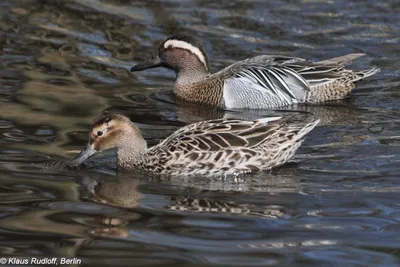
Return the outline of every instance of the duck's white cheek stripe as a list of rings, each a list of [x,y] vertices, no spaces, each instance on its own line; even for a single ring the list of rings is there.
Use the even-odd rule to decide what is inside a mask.
[[[185,49],[196,55],[201,62],[202,62],[206,69],[207,69],[207,65],[205,57],[199,48],[196,47],[191,44],[184,41],[172,39],[167,41],[164,44],[164,48],[166,49],[170,46],[172,46],[178,48]]]

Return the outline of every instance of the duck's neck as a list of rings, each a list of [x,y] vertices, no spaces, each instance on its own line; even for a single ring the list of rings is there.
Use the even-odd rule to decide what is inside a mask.
[[[117,166],[124,168],[132,168],[138,164],[143,161],[143,157],[147,150],[147,144],[142,136],[137,137],[127,136],[121,140],[121,145],[117,149]]]
[[[182,86],[197,82],[205,78],[206,76],[210,74],[210,72],[201,64],[186,64],[182,66],[176,71],[177,79],[176,77],[175,87],[178,86]]]

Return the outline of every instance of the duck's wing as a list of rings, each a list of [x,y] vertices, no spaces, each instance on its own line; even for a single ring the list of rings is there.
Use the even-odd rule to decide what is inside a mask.
[[[151,149],[153,153],[165,151],[172,153],[176,153],[183,154],[195,152],[211,152],[218,151],[230,148],[232,149],[241,148],[250,148],[255,146],[275,133],[282,125],[279,123],[280,117],[271,117],[253,121],[249,121],[230,119],[226,119],[212,120],[195,123],[184,127],[175,132],[159,144]]]
[[[231,120],[214,120],[201,122],[187,126],[177,131],[158,145],[150,149],[146,157],[149,162],[153,161],[162,166],[159,171],[180,173],[185,169],[189,173],[200,173],[206,175],[217,175],[247,172],[268,168],[282,164],[292,157],[300,145],[304,136],[319,122],[289,124],[278,116],[273,118],[265,118],[253,121]]]
[[[272,56],[264,55],[240,61],[226,68],[215,74],[223,77],[226,82],[225,87],[225,92],[229,92],[229,90],[236,91],[235,87],[241,88],[246,91],[248,95],[268,94],[267,98],[276,98],[283,102],[292,103],[292,99],[301,99],[310,88],[309,84],[306,79],[299,74],[299,71],[303,70],[304,66],[307,61],[303,59],[290,57]],[[235,92],[236,95],[241,93]]]
[[[364,54],[350,54],[343,56],[318,62],[313,62],[305,59],[290,57],[267,55],[259,56],[238,62],[226,68],[215,74],[223,76],[227,82],[225,90],[229,92],[230,86],[237,96],[238,93],[235,87],[245,88],[248,95],[252,95],[251,91],[256,91],[254,95],[260,95],[260,92],[267,94],[271,101],[278,101],[289,104],[295,102],[301,102],[305,101],[308,92],[310,91],[311,87],[342,78],[344,73],[349,71],[343,69],[346,63]]]
[[[307,64],[303,65],[300,64],[300,68],[296,71],[307,81],[311,88],[315,87],[319,87],[325,84],[329,84],[336,81],[340,80],[343,82],[355,82],[357,81],[375,74],[380,71],[379,68],[374,67],[370,69],[357,71],[346,69],[345,66],[349,64],[353,60],[360,57],[366,55],[361,53],[357,53],[353,54],[349,54],[321,61],[315,62],[311,62]]]

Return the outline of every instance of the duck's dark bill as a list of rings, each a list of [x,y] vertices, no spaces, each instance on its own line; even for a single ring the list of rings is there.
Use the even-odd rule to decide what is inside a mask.
[[[146,69],[158,67],[162,65],[162,63],[161,59],[157,56],[150,58],[149,60],[143,63],[138,64],[132,67],[131,70],[132,72],[137,71],[145,70]]]
[[[68,162],[67,167],[71,168],[76,167],[83,163],[86,160],[97,152],[97,151],[90,147],[91,146],[86,146],[86,148],[80,152],[77,156],[70,161]]]

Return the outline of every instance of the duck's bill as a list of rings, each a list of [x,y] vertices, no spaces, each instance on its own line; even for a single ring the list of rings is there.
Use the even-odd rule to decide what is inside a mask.
[[[147,61],[136,65],[131,68],[131,72],[138,71],[140,71],[151,68],[155,68],[161,66],[162,64],[162,63],[161,59],[157,56],[153,57],[148,60]]]
[[[72,168],[76,167],[80,165],[89,158],[94,155],[97,151],[91,147],[92,146],[87,145],[84,150],[83,150],[75,157],[67,163],[67,167]]]

